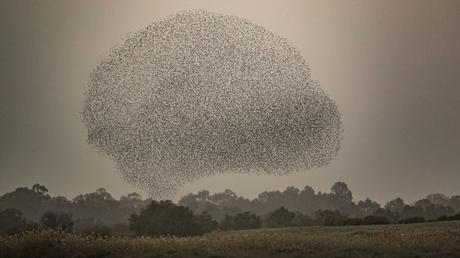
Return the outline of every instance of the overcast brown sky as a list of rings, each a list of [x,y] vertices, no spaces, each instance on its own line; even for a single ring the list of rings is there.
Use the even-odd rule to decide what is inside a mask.
[[[86,131],[81,119],[83,92],[89,80],[89,73],[103,55],[129,33],[134,32],[157,20],[181,10],[202,9],[245,18],[286,38],[301,51],[312,70],[312,75],[335,100],[343,116],[345,130],[343,146],[338,157],[328,166],[287,176],[228,175],[212,177],[184,186],[175,198],[192,191],[207,189],[213,192],[231,188],[239,194],[251,197],[264,190],[279,189],[292,185],[299,187],[310,185],[319,191],[327,191],[335,181],[346,181],[357,199],[368,197],[382,201],[398,196],[410,201],[432,192],[460,195],[460,1],[246,1],[28,1],[10,1],[0,2],[0,194],[38,182],[47,186],[52,194],[72,197],[79,193],[93,191],[102,185],[117,197],[136,190],[123,181],[111,160],[89,147],[86,142]]]

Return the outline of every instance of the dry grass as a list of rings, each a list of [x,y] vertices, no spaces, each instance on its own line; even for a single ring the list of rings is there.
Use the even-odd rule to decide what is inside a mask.
[[[67,233],[50,231],[30,232],[21,235],[0,237],[0,257],[391,257],[460,257],[460,222],[437,222],[420,224],[402,225],[331,227],[320,227],[256,230],[212,233],[202,237],[190,237],[182,238],[168,237],[156,238],[84,237]]]

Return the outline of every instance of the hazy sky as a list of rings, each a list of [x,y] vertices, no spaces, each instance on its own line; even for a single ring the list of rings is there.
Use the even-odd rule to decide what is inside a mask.
[[[0,2],[0,194],[14,190],[18,186],[30,186],[37,182],[46,185],[52,195],[64,195],[70,197],[104,187],[116,197],[137,190],[123,181],[112,161],[87,145],[85,128],[81,121],[83,93],[89,81],[89,74],[99,60],[113,45],[121,43],[128,33],[136,31],[157,20],[181,10],[202,9],[245,18],[286,38],[300,50],[312,69],[312,75],[336,102],[343,116],[345,134],[342,148],[338,157],[328,166],[287,176],[228,175],[212,177],[184,186],[175,198],[189,192],[207,189],[213,192],[229,188],[249,198],[264,190],[283,189],[291,185],[299,187],[309,185],[320,191],[327,191],[335,181],[346,181],[357,199],[368,197],[382,202],[399,195],[409,202],[432,192],[460,195],[460,1],[242,1],[11,1]]]

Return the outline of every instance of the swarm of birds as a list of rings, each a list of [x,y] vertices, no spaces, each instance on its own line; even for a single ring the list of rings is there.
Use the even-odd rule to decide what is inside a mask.
[[[112,48],[93,70],[87,91],[83,109],[83,119],[88,131],[88,142],[102,152],[113,158],[127,181],[147,191],[154,197],[165,197],[171,195],[183,184],[205,177],[223,173],[285,174],[321,166],[330,162],[338,153],[341,143],[343,128],[340,114],[334,102],[311,77],[309,67],[300,53],[283,38],[242,18],[203,11],[186,11],[167,17],[131,35],[121,44]]]

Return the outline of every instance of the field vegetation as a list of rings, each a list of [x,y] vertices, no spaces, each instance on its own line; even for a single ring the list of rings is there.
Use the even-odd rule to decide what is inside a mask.
[[[28,231],[20,234],[0,237],[0,257],[216,257],[371,257],[460,257],[460,221],[455,221],[385,225],[328,227],[321,226],[232,231],[217,231],[200,236],[188,237],[180,237],[166,236],[153,238],[149,237],[107,237],[92,235],[85,236],[61,231],[46,230],[40,231]]]

